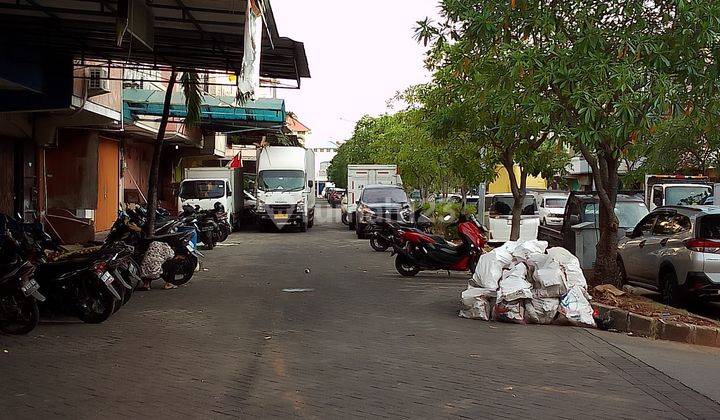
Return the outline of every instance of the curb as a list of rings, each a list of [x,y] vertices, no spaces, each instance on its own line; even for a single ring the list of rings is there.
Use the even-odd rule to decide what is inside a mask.
[[[685,323],[667,321],[657,318],[648,317],[630,312],[613,306],[592,302],[592,306],[597,312],[599,318],[606,322],[606,326],[617,331],[631,333],[635,335],[648,338],[659,339],[712,347],[720,347],[720,328],[693,325]]]

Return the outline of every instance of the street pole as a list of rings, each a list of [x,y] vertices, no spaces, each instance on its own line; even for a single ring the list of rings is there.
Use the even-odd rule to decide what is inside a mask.
[[[487,184],[484,182],[479,184],[478,189],[477,215],[479,222],[484,224],[485,208],[485,200],[486,190]]]

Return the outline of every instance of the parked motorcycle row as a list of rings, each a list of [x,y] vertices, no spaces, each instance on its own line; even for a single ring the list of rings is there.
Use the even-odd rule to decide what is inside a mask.
[[[41,222],[29,223],[0,214],[0,332],[19,335],[30,333],[38,324],[42,316],[71,315],[86,323],[102,323],[128,303],[136,290],[143,286],[142,272],[150,258],[146,258],[146,253],[153,243],[162,243],[172,250],[171,257],[161,262],[161,277],[166,283],[177,286],[188,283],[199,266],[199,259],[203,256],[197,249],[198,239],[209,249],[228,238],[231,230],[224,207],[219,203],[211,210],[202,210],[187,205],[177,217],[172,217],[165,210],[159,210],[156,216],[155,235],[151,238],[142,233],[147,220],[147,210],[142,207],[133,207],[121,212],[104,241],[71,251],[60,245],[58,241],[48,234]]]
[[[457,271],[468,271],[473,272],[487,242],[487,231],[479,222],[473,214],[468,216],[461,214],[453,221],[451,216],[446,216],[444,220],[447,227],[456,227],[461,243],[453,243],[440,236],[431,234],[431,222],[417,210],[414,215],[412,223],[395,221],[383,218],[376,218],[370,226],[370,244],[373,249],[379,252],[383,252],[392,247],[392,254],[395,258],[395,267],[398,273],[409,278],[416,275],[421,271],[434,271],[438,270]]]

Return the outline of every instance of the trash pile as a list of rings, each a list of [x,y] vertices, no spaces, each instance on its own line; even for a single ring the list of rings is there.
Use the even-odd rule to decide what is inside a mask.
[[[589,302],[591,298],[587,290],[587,283],[577,258],[564,248],[558,247],[547,249],[548,245],[546,241],[530,240],[519,242],[510,241],[488,253],[482,255],[479,260],[473,277],[469,280],[467,289],[462,292],[461,299],[464,307],[458,315],[465,318],[525,324],[555,324],[594,327],[593,310]]]

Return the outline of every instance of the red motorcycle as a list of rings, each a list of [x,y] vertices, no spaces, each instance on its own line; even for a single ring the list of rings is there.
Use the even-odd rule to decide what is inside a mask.
[[[429,270],[468,271],[473,272],[487,242],[486,235],[487,230],[478,222],[474,215],[466,216],[461,214],[455,223],[462,242],[456,245],[439,236],[429,234],[416,229],[403,228],[399,226],[395,227],[395,239],[392,244],[393,248],[393,255],[397,254],[395,261],[395,267],[399,274],[409,277],[416,276],[420,271]],[[446,216],[447,221],[450,216]]]

